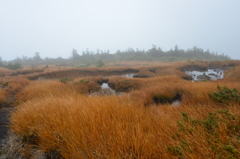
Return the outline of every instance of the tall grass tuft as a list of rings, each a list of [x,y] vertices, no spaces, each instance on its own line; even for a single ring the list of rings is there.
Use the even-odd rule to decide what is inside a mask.
[[[156,117],[151,109],[147,109],[132,102],[127,101],[121,97],[99,97],[77,96],[67,96],[66,94],[65,98],[59,97],[47,97],[30,100],[18,107],[16,112],[12,114],[11,123],[11,127],[15,133],[19,134],[24,138],[33,139],[32,143],[35,143],[46,152],[57,151],[65,158],[157,158],[161,155],[167,157],[168,153],[166,146],[172,139],[170,136],[166,136],[166,133],[169,133],[176,128],[173,122],[169,122],[167,127],[162,123],[169,118]]]

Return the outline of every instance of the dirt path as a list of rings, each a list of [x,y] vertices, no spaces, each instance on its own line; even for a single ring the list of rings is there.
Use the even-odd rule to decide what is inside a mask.
[[[3,159],[8,158],[5,153],[4,149],[8,141],[9,137],[9,125],[10,113],[14,108],[13,109],[12,104],[14,100],[14,95],[11,95],[9,98],[9,103],[4,104],[6,105],[1,105],[0,108],[0,159]]]
[[[0,108],[0,140],[1,140],[7,136],[8,129],[9,119],[9,113],[12,108],[8,107],[4,107]]]
[[[8,128],[9,123],[9,119],[10,115],[9,117],[10,111],[13,109],[10,107],[0,107],[0,150],[4,147],[7,141],[9,126]],[[1,154],[0,157],[1,159]]]

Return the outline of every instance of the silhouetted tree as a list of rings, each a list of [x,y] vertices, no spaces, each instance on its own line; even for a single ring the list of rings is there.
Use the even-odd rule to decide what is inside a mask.
[[[15,64],[10,63],[5,67],[12,70],[21,69],[22,67],[23,66],[19,63],[13,63]]]
[[[33,58],[34,62],[39,62],[43,59],[40,57],[40,53],[36,52],[34,57]]]
[[[78,54],[76,49],[74,49],[73,48],[72,53],[71,59],[74,61],[79,61],[81,58],[82,57]]]
[[[115,54],[110,54],[110,50],[100,50],[98,49],[96,55],[94,52],[87,49],[80,56],[77,52],[77,50],[73,49],[71,55],[68,59],[60,58],[62,57],[56,58],[46,58],[42,59],[37,51],[32,59],[25,56],[21,58],[17,58],[13,60],[7,62],[0,59],[0,65],[4,67],[13,68],[20,68],[17,64],[26,65],[30,65],[35,64],[33,65],[41,64],[45,65],[56,64],[72,64],[75,66],[81,66],[89,64],[90,65],[96,65],[96,63],[98,67],[103,67],[105,62],[126,61],[136,60],[141,61],[150,61],[154,60],[163,61],[189,60],[207,60],[211,61],[224,60],[230,60],[231,58],[224,54],[219,55],[214,52],[210,52],[209,50],[205,51],[202,49],[195,46],[192,48],[185,51],[180,49],[177,45],[172,48],[168,51],[162,51],[162,49],[153,45],[151,49],[147,50],[148,51],[137,49],[135,50],[129,47],[126,51],[117,50]]]
[[[1,56],[0,59],[0,66],[3,66],[3,62]]]
[[[101,61],[103,60],[99,60],[97,63],[96,67],[103,67],[105,64]]]

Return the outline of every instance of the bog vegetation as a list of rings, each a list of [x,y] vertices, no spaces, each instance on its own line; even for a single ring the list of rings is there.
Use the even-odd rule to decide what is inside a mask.
[[[50,64],[47,68],[30,69],[26,67],[17,71],[3,69],[0,81],[0,102],[2,106],[7,104],[14,107],[9,125],[12,132],[17,135],[24,146],[18,148],[19,153],[29,158],[34,155],[34,150],[38,149],[57,158],[179,158],[240,158],[240,78],[239,74],[240,66],[240,61],[226,61],[212,62],[196,61],[166,62],[154,62],[146,66],[144,62],[124,63],[129,67],[116,67],[117,63],[112,66],[110,62],[103,68],[71,68],[61,69]],[[207,67],[224,69],[224,80],[192,82],[182,70],[189,67]],[[107,83],[113,89],[122,94],[110,95],[100,93],[102,83]],[[131,72],[145,78],[130,78],[122,76]],[[178,105],[173,105],[174,101],[178,101]],[[121,61],[118,65],[124,65]]]

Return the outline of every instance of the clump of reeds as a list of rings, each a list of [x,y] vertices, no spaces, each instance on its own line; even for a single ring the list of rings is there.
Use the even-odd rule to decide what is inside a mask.
[[[70,96],[60,97],[48,97],[32,99],[21,105],[17,108],[16,112],[12,114],[11,123],[11,127],[15,133],[21,135],[24,139],[36,144],[46,152],[56,151],[66,158],[150,158],[152,157],[157,158],[160,154],[163,156],[167,156],[168,152],[165,145],[172,140],[170,136],[168,138],[163,132],[170,132],[175,129],[174,123],[169,123],[168,128],[164,127],[163,123],[167,118],[164,119],[160,116],[156,118],[151,109],[147,109],[129,101],[122,99],[122,97],[102,97]]]
[[[218,152],[221,152],[220,156],[225,157],[239,157],[238,151],[240,144],[235,139],[238,132],[230,128],[239,126],[239,118],[237,117],[240,113],[235,106],[231,107],[229,113],[235,113],[224,116],[225,110],[221,116],[217,116],[208,115],[208,112],[213,113],[219,107],[210,105],[173,107],[166,106],[158,107],[146,107],[123,96],[100,97],[96,96],[92,97],[88,96],[66,94],[63,96],[52,96],[32,99],[20,105],[12,115],[11,122],[11,127],[14,132],[22,136],[23,140],[36,145],[47,153],[56,153],[65,158],[170,158],[177,157],[190,158],[203,157],[210,158],[219,156]],[[216,132],[220,140],[214,137],[212,129]],[[217,143],[213,141],[209,142],[209,139],[219,140]],[[210,119],[218,124],[211,123]],[[227,133],[231,130],[231,134]],[[183,117],[181,120],[181,113]]]

